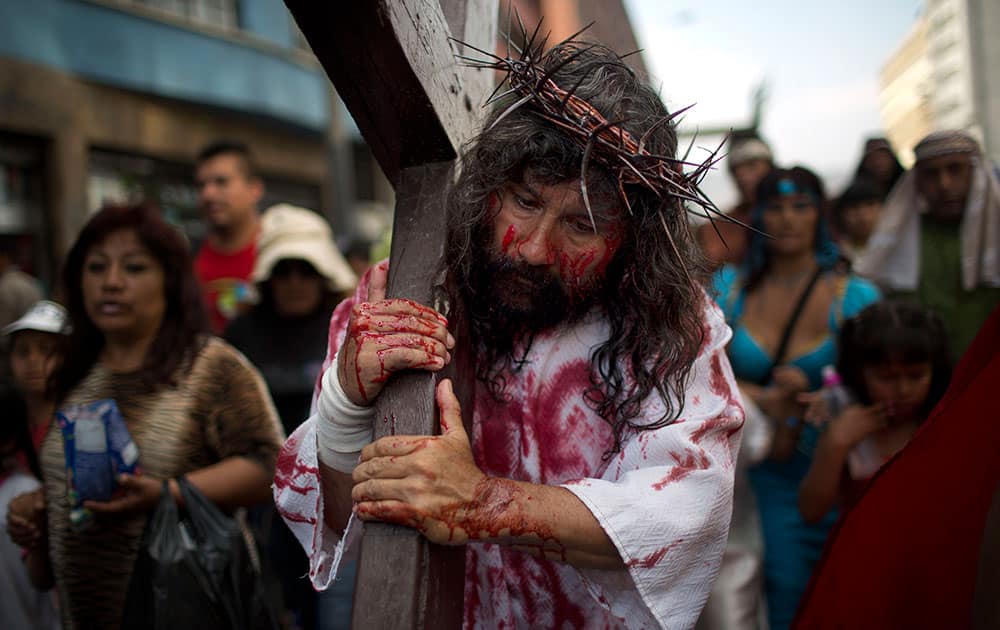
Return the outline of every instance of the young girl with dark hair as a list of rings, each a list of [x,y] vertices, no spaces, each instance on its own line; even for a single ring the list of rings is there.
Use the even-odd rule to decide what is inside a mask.
[[[799,489],[799,509],[806,522],[816,522],[834,507],[852,504],[867,481],[866,473],[848,464],[852,456],[874,458],[876,467],[882,465],[905,446],[946,391],[951,372],[947,340],[941,320],[929,309],[903,302],[881,302],[870,306],[845,322],[840,334],[837,367],[843,383],[856,400],[833,418],[826,418],[825,405],[813,394],[807,399],[813,401],[807,414],[817,420],[827,420],[823,433],[819,439],[811,466]]]

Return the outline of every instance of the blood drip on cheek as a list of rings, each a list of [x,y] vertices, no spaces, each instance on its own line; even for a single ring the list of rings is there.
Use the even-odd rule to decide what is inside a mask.
[[[562,252],[559,257],[559,274],[566,286],[577,288],[585,288],[593,283],[595,278],[602,276],[621,245],[622,240],[618,231],[603,236],[604,244],[603,251],[599,251],[598,247],[589,248],[572,256]]]
[[[491,213],[495,211],[499,208],[500,204],[500,195],[496,192],[491,192],[487,200],[487,210]]]
[[[507,229],[502,240],[502,251],[507,252],[511,245],[514,241],[517,235],[517,231],[514,225],[510,224]]]

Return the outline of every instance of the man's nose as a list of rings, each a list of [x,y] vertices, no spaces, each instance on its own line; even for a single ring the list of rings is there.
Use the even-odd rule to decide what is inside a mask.
[[[535,266],[551,265],[555,263],[555,250],[551,242],[553,226],[551,221],[541,220],[528,235],[526,239],[517,246],[517,254],[525,263]]]
[[[964,192],[959,189],[963,182],[960,177],[942,170],[939,176],[939,186],[942,191],[952,196],[956,195],[962,192]]]
[[[216,198],[218,187],[210,182],[204,184],[199,187],[198,192],[199,199],[203,202],[212,200]]]

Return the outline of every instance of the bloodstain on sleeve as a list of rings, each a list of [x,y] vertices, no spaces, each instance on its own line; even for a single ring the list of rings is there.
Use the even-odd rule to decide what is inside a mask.
[[[569,484],[565,486],[588,506],[619,551],[644,606],[663,627],[693,627],[708,595],[724,550],[731,518],[734,466],[743,420],[742,403],[723,348],[731,335],[717,309],[705,307],[706,340],[694,364],[683,397],[683,420],[649,432],[634,432],[626,437],[622,450],[599,479],[589,485]],[[628,597],[612,580],[606,580],[595,572],[587,576],[616,602]],[[655,401],[643,405],[643,414],[652,421],[662,414],[663,404]]]
[[[319,489],[319,480],[318,467],[306,464],[300,457],[300,451],[302,436],[302,426],[286,440],[278,455],[273,488],[276,508],[283,518],[291,523],[303,523],[316,525],[318,515],[314,508]]]
[[[652,488],[657,491],[661,491],[666,487],[671,484],[681,481],[692,473],[698,470],[707,470],[712,464],[707,454],[702,448],[686,448],[684,455],[679,455],[675,453],[671,454],[675,461],[675,465],[670,467],[669,471],[662,479],[652,484]]]
[[[641,558],[633,558],[625,564],[630,568],[640,568],[649,569],[655,567],[664,557],[670,550],[683,543],[683,539],[678,539],[672,543],[668,544]]]

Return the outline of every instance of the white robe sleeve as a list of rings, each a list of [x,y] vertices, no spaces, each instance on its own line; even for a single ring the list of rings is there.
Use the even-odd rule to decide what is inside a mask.
[[[692,369],[681,419],[661,429],[631,433],[600,479],[583,479],[564,485],[588,507],[616,547],[627,567],[628,578],[620,571],[579,570],[591,587],[592,594],[616,614],[638,621],[635,609],[646,609],[663,628],[692,628],[708,597],[719,568],[731,518],[735,461],[739,448],[744,415],[738,389],[724,349],[732,334],[714,305],[706,308],[707,328],[711,333]],[[661,404],[650,404],[645,416],[655,420],[662,412]]]
[[[316,422],[316,401],[320,393],[323,374],[331,367],[332,360],[343,341],[353,305],[360,300],[362,295],[367,295],[370,272],[361,279],[355,296],[340,303],[331,317],[327,355],[316,383],[312,407],[312,415],[287,439],[278,456],[275,479],[272,487],[275,506],[309,557],[309,577],[315,589],[324,591],[336,577],[341,560],[355,548],[354,543],[361,538],[363,523],[352,515],[344,532],[336,532],[325,524],[323,497],[318,465]]]
[[[311,417],[288,438],[279,455],[276,475],[273,487],[274,498],[277,509],[309,557],[309,577],[315,589],[324,591],[336,577],[340,562],[351,551],[363,530],[362,523],[352,515],[345,531],[341,534],[327,526],[324,517],[324,506],[318,467],[315,418]]]

